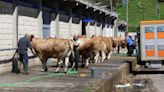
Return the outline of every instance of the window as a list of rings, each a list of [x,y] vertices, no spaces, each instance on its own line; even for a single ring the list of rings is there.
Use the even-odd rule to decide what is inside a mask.
[[[158,50],[164,50],[164,45],[158,45]]]
[[[145,27],[145,32],[154,32],[154,27]]]
[[[164,26],[158,26],[157,28],[157,32],[164,32]]]
[[[153,45],[147,45],[145,46],[146,50],[150,50],[155,49],[155,46]]]

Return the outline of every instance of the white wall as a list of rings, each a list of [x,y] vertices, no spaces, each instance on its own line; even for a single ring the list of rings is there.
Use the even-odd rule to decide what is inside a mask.
[[[70,27],[69,22],[65,21],[67,22],[63,21],[59,21],[59,37],[62,38],[69,38],[70,36],[70,32],[69,27],[70,29],[69,25]],[[68,17],[69,16],[65,15],[60,14],[59,17],[59,18],[64,19],[66,19],[66,21]]]
[[[39,32],[38,26],[37,13],[37,9],[27,7],[21,6],[19,6],[18,11],[18,38],[22,37],[26,33],[35,34],[33,35],[39,36],[40,30]]]
[[[55,37],[56,33],[57,29],[56,31],[56,20],[55,22],[56,18],[56,14],[52,13],[51,16],[50,31],[52,31],[50,33],[50,37]]]
[[[90,35],[91,38],[94,34],[95,36],[95,26],[94,25],[90,25],[90,31],[89,29]]]
[[[96,26],[96,34],[97,36],[101,35],[101,26]]]
[[[4,49],[13,48],[14,44],[13,43],[13,39],[15,39],[13,35],[14,31],[13,33],[13,15],[12,17],[13,10],[12,12],[13,8],[12,4],[1,1],[0,2],[0,49]],[[11,55],[15,52],[11,51],[0,51],[0,60],[10,58],[10,54]]]
[[[81,26],[82,26],[80,22],[80,19],[76,17],[71,18],[73,19],[71,26],[71,34],[72,36],[75,35],[79,35],[77,34],[81,35],[81,29],[82,31]],[[76,22],[73,22],[74,21]]]

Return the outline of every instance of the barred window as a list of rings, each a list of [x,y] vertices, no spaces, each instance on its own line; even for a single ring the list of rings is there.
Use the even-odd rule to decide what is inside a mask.
[[[145,32],[154,32],[154,27],[145,27]]]
[[[158,26],[157,28],[157,32],[164,32],[164,26]]]
[[[158,50],[164,50],[164,45],[158,45]]]
[[[153,45],[146,45],[145,48],[149,50],[155,49],[155,46]]]

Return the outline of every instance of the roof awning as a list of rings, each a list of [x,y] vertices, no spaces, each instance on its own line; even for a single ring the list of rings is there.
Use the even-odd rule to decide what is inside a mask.
[[[88,23],[89,22],[97,22],[94,20],[89,18],[85,18],[81,21],[86,22]]]

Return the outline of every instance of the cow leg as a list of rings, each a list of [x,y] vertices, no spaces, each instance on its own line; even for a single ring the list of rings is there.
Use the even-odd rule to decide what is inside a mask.
[[[69,57],[66,57],[65,60],[65,67],[64,71],[66,72],[69,64]]]
[[[106,57],[106,55],[104,51],[101,51],[101,62],[105,62],[104,61]]]
[[[42,64],[42,70],[40,71],[44,72],[48,71],[47,64],[48,63],[46,63],[48,58],[42,57],[44,58],[40,57],[38,58],[41,60]]]
[[[88,68],[89,64],[89,58],[90,60],[89,56],[86,60],[85,68]]]
[[[107,59],[110,59],[112,54],[112,51],[110,51],[107,56]]]
[[[120,46],[118,46],[117,49],[117,54],[120,54]]]
[[[97,65],[99,62],[98,58],[99,60],[99,53],[96,53],[95,57],[94,55],[94,60]]]
[[[46,62],[42,62],[42,70],[40,71],[45,72],[47,72],[48,71],[47,64]]]
[[[56,73],[57,71],[58,73],[60,68],[62,63],[63,63],[62,59],[58,59],[58,66],[56,70]]]

